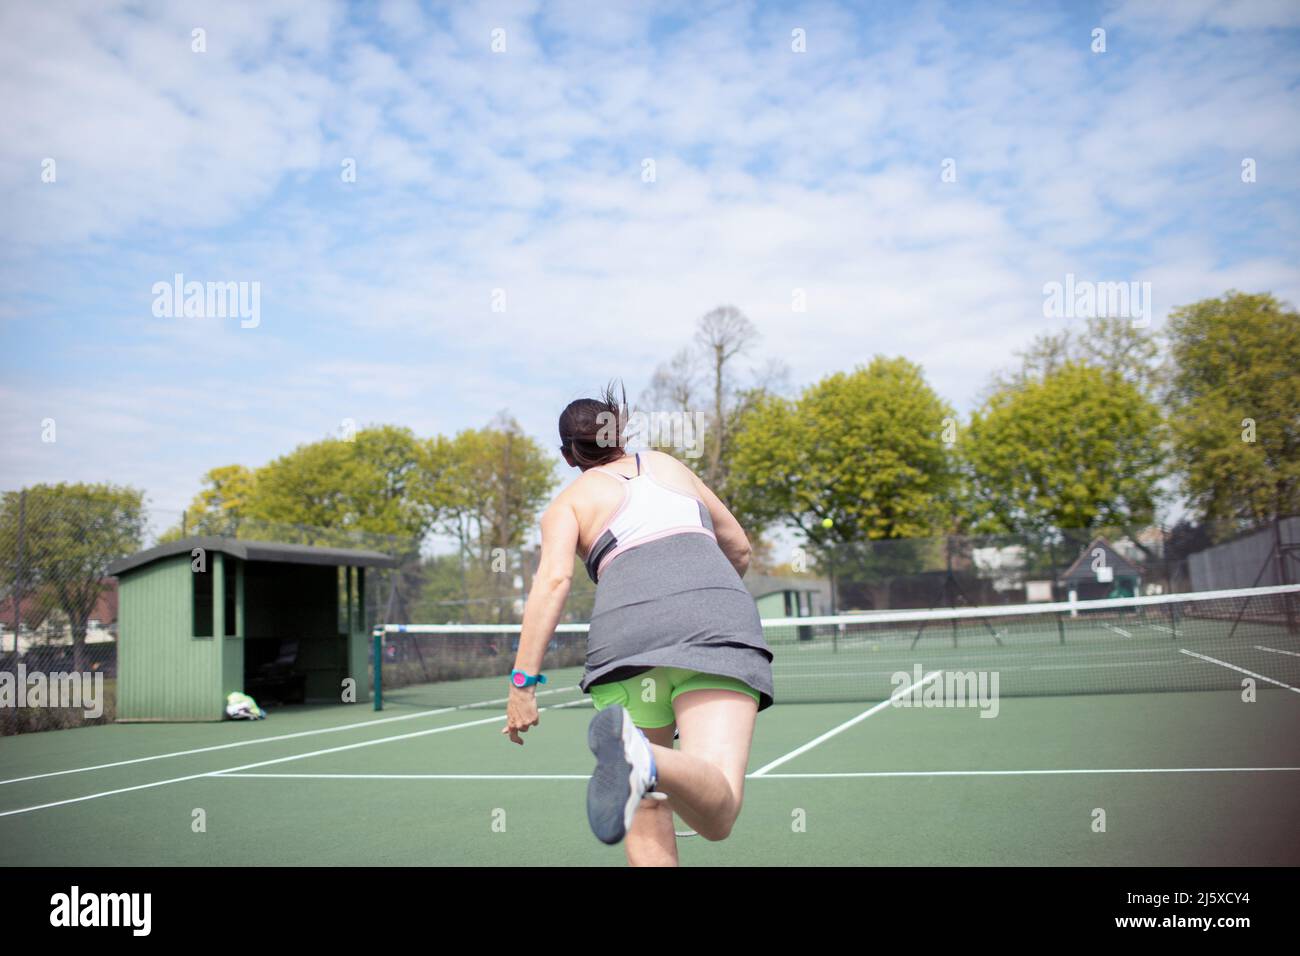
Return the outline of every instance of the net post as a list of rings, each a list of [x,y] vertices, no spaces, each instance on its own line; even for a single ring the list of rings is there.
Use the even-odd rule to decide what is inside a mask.
[[[1281,533],[1282,518],[1279,516],[1274,518],[1274,545],[1277,555],[1278,577],[1277,585],[1286,585],[1290,583],[1288,571],[1288,558],[1291,552],[1296,551],[1296,546],[1288,542],[1284,543]],[[1289,594],[1282,594],[1282,600],[1288,633],[1297,634],[1297,622],[1293,600],[1295,595]]]
[[[1056,617],[1057,629],[1058,627],[1059,642],[1061,645],[1065,645],[1065,633],[1064,620],[1061,614],[1057,613]]]
[[[378,711],[383,710],[382,699],[382,672],[383,626],[375,626],[373,633],[373,710]]]

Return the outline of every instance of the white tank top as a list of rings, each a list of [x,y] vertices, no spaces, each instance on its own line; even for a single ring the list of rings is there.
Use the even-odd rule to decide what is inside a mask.
[[[588,573],[594,581],[610,560],[622,553],[646,542],[681,533],[700,533],[715,537],[707,509],[701,499],[662,484],[651,473],[649,459],[642,460],[637,453],[638,474],[633,477],[624,476],[603,466],[589,470],[605,474],[622,485],[624,492],[623,501],[610,517],[596,537],[587,560]]]

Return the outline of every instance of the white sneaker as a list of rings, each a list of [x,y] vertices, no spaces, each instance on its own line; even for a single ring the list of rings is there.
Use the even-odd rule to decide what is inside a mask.
[[[606,844],[616,844],[624,838],[642,798],[653,792],[657,781],[657,773],[651,745],[623,707],[615,705],[599,711],[589,724],[588,743],[598,762],[589,783],[587,802],[589,822],[596,837]]]

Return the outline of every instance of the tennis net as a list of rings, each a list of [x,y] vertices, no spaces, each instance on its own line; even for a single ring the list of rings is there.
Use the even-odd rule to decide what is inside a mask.
[[[1300,688],[1300,584],[1272,587],[1045,604],[974,607],[764,620],[764,635],[772,651],[776,701],[783,703],[881,700],[937,670],[950,675],[997,675],[997,694],[1007,696],[1241,689],[1243,679],[1252,679],[1258,688]],[[375,630],[383,665],[374,670],[377,694],[390,703],[435,707],[499,706],[503,702],[521,631],[520,625],[392,625]],[[543,664],[549,680],[539,697],[552,706],[581,705],[585,699],[577,689],[586,649],[587,624],[562,624],[556,629]]]

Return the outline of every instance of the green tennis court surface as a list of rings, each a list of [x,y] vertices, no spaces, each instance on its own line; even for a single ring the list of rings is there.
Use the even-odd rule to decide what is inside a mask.
[[[1234,691],[1003,698],[995,718],[981,717],[979,708],[934,708],[845,703],[779,705],[759,715],[743,814],[729,841],[679,840],[682,864],[945,865],[1296,865],[1300,807],[1294,797],[1300,776],[1300,693],[1273,687],[1248,704]],[[475,708],[434,711],[394,702],[381,713],[355,707],[284,708],[260,723],[116,725],[0,740],[0,863],[7,865],[338,865],[541,864],[624,865],[623,849],[599,845],[587,828],[583,801],[592,759],[584,744],[590,709],[573,690],[554,687],[541,721],[519,749],[500,736],[501,711]],[[1094,832],[1098,811],[1105,813],[1105,832]],[[194,832],[200,811],[206,832]]]
[[[779,704],[759,715],[743,812],[728,841],[679,840],[683,864],[940,865],[1297,865],[1300,827],[1300,656],[1293,586],[1073,604],[895,613],[765,623]],[[505,680],[519,628],[395,627],[382,634],[383,711],[365,704],[280,708],[267,721],[90,727],[0,740],[0,865],[262,865],[623,864],[624,850],[600,845],[586,827],[585,790],[593,759],[584,744],[591,702],[576,688],[585,636],[573,627],[557,635],[549,653],[541,723],[519,748],[502,736]]]

